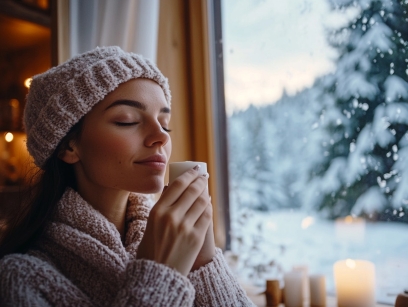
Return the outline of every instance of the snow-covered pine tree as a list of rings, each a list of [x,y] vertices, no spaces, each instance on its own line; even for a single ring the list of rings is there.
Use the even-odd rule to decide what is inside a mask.
[[[282,205],[284,201],[276,179],[276,172],[273,167],[274,163],[270,162],[274,160],[273,153],[277,150],[273,141],[277,133],[275,126],[271,125],[271,117],[275,117],[274,110],[263,107],[256,107],[251,105],[247,110],[236,112],[229,117],[229,154],[230,184],[231,202],[234,206],[266,211],[274,209]]]
[[[229,128],[230,195],[231,201],[231,206],[251,208],[257,210],[273,210],[281,208],[299,208],[302,203],[303,190],[308,189],[308,177],[309,171],[314,162],[322,160],[323,156],[316,146],[316,138],[321,139],[320,130],[315,131],[313,125],[316,121],[316,113],[319,106],[317,98],[321,88],[317,86],[311,89],[307,89],[293,96],[283,95],[281,99],[275,103],[259,107],[251,106],[246,110],[235,112],[228,118]]]
[[[376,214],[394,210],[408,204],[408,85],[407,81],[408,69],[408,0],[330,0],[333,9],[340,10],[354,9],[359,13],[344,27],[330,34],[330,42],[339,52],[336,73],[326,78],[325,93],[320,99],[325,105],[321,114],[321,126],[327,130],[328,137],[321,143],[327,159],[315,167],[316,176],[311,185],[314,202],[318,208],[332,218],[349,214]]]

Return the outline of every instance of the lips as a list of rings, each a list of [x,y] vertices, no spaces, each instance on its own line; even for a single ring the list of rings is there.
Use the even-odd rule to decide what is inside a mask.
[[[166,164],[167,161],[165,157],[162,155],[156,154],[158,155],[153,155],[145,159],[141,160],[140,160],[134,163],[140,164],[151,163]]]

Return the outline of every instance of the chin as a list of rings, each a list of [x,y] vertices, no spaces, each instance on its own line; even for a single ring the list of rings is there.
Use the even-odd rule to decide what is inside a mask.
[[[161,193],[163,190],[164,186],[164,182],[162,181],[159,182],[155,181],[153,182],[146,182],[142,185],[140,185],[131,189],[130,191],[132,192],[144,194],[152,194]]]

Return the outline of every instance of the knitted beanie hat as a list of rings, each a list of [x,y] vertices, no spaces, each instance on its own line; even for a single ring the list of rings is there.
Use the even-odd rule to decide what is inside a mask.
[[[114,46],[98,48],[74,57],[66,62],[41,74],[34,76],[28,93],[24,115],[24,123],[27,135],[27,146],[29,153],[33,156],[35,164],[42,168],[47,160],[52,154],[60,142],[73,126],[99,102],[122,83],[135,78],[145,78],[153,80],[159,84],[163,90],[167,102],[170,107],[171,97],[168,81],[153,63],[137,54],[125,52],[121,48]]]

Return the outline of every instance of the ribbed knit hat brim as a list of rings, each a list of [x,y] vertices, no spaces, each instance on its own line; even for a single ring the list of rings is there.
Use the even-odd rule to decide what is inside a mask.
[[[148,60],[137,54],[126,52],[115,46],[98,48],[78,56],[33,78],[27,98],[24,114],[24,123],[27,135],[27,146],[29,153],[33,156],[35,164],[42,168],[47,160],[55,150],[60,142],[73,126],[100,101],[122,83],[135,78],[145,78],[153,80],[159,84],[162,88],[169,107],[171,103],[171,96],[167,79],[162,74],[156,66]]]

